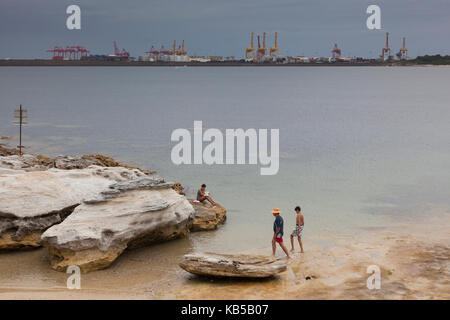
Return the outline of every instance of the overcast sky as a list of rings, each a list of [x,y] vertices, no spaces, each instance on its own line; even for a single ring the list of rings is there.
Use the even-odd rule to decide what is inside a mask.
[[[46,50],[55,46],[84,45],[94,54],[112,53],[114,39],[134,57],[141,55],[153,45],[171,47],[173,40],[185,40],[185,47],[190,55],[217,55],[243,57],[245,48],[249,43],[251,30],[257,34],[268,33],[268,46],[272,45],[274,32],[278,31],[280,54],[285,55],[329,56],[334,43],[338,43],[345,56],[375,57],[379,55],[384,44],[384,35],[386,31],[390,32],[392,49],[395,54],[401,45],[401,37],[406,36],[410,56],[439,53],[450,54],[450,0],[233,0],[0,0],[0,58],[41,58],[50,57]],[[70,31],[66,29],[66,7],[72,4],[79,5],[82,11],[82,29]],[[378,4],[382,11],[382,30],[367,30],[366,25],[366,10],[369,4]]]

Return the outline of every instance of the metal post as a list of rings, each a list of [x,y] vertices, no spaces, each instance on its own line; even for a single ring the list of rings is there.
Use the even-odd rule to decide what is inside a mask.
[[[22,114],[22,105],[20,104],[19,112],[20,116],[20,120],[19,128],[20,126],[19,145],[19,155],[22,156],[22,123],[23,119]]]
[[[19,150],[19,155],[21,156],[23,155],[22,148],[23,150],[22,139],[22,126],[26,124],[27,124],[27,109],[23,109],[21,103],[19,109],[15,109],[14,112],[14,124],[18,124],[19,126],[19,144],[17,147]]]

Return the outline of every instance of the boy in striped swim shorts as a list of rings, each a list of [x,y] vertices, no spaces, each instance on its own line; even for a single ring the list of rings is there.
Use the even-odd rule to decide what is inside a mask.
[[[298,205],[295,209],[296,215],[297,213],[296,220],[296,226],[291,234],[290,239],[291,237],[291,252],[294,252],[294,237],[297,237],[300,247],[301,251],[299,252],[303,253],[304,252],[302,242],[302,234],[304,227],[304,217],[299,206]]]

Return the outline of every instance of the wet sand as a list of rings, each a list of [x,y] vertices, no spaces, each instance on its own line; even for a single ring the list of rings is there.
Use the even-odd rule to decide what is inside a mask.
[[[315,246],[305,245],[307,251],[303,254],[295,253],[293,259],[288,262],[288,271],[273,281],[206,281],[194,276],[188,277],[189,288],[184,287],[172,293],[177,299],[357,299],[450,299],[450,233],[448,229],[448,214],[444,223],[438,224],[439,219],[427,225],[422,224],[417,227],[409,227],[407,231],[403,225],[361,229],[361,237],[356,238],[352,236],[336,235],[337,242],[330,246]],[[381,270],[381,290],[369,290],[366,284],[367,278],[371,275],[366,273],[369,265],[378,265]]]
[[[187,238],[126,252],[108,269],[82,275],[81,290],[70,290],[66,288],[67,274],[50,270],[46,249],[16,252],[0,253],[0,299],[450,299],[450,249],[449,212],[425,220],[407,223],[391,222],[386,226],[361,228],[357,236],[345,234],[331,234],[325,238],[313,241],[305,238],[305,254],[295,253],[288,263],[288,270],[276,278],[265,280],[234,280],[201,278],[187,273],[178,267],[177,263],[183,254],[192,251],[191,235]],[[369,265],[378,265],[381,270],[381,290],[367,290],[366,282],[369,275],[366,271]],[[252,253],[270,254],[270,245],[266,248],[252,251]],[[279,258],[283,259],[283,254],[278,252]]]

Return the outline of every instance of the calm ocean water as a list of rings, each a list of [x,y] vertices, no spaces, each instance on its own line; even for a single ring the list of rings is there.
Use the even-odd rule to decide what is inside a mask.
[[[233,251],[267,247],[271,239],[272,217],[269,210],[279,206],[286,221],[285,234],[289,233],[294,223],[294,206],[301,205],[305,215],[305,239],[319,241],[337,231],[353,234],[361,231],[360,227],[384,226],[393,220],[411,221],[417,217],[450,210],[450,92],[448,88],[450,67],[295,68],[192,67],[170,68],[88,68],[0,67],[0,136],[17,136],[18,128],[12,124],[13,111],[20,103],[29,111],[29,123],[24,130],[24,142],[29,151],[48,155],[102,153],[129,163],[156,170],[168,180],[181,182],[192,196],[200,184],[206,183],[213,197],[228,209],[228,222],[216,232],[193,234],[177,243],[186,250]],[[170,159],[172,130],[179,128],[192,128],[194,120],[202,120],[205,128],[233,129],[238,128],[280,128],[280,170],[276,176],[260,176],[258,165],[189,165],[175,166]]]

